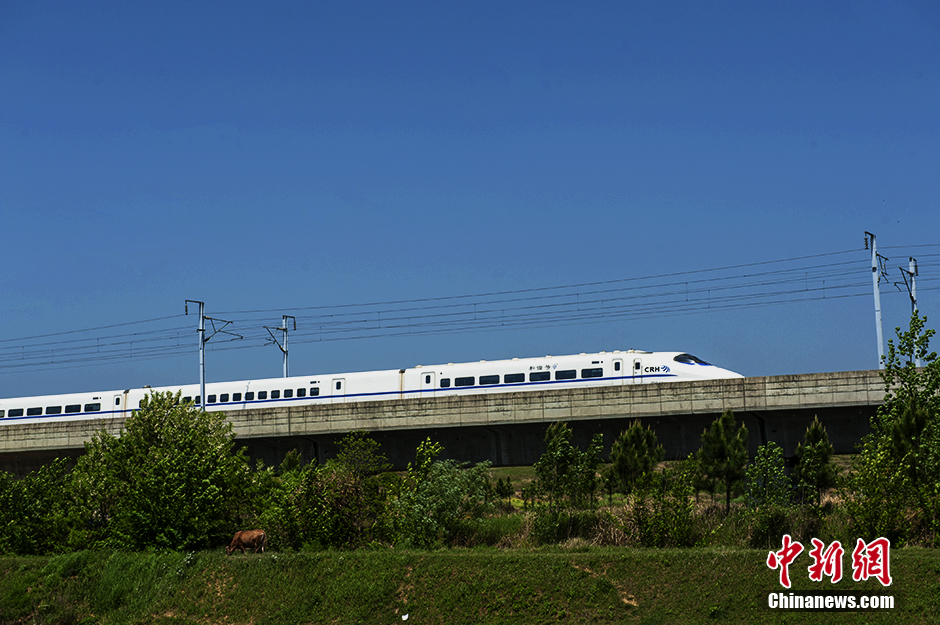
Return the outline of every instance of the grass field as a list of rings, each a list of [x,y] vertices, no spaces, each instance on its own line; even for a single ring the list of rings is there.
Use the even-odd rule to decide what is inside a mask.
[[[379,550],[374,551],[279,553],[225,556],[220,551],[190,554],[158,553],[85,552],[53,557],[0,558],[0,623],[165,623],[295,624],[302,623],[368,624],[585,623],[934,623],[940,618],[940,552],[923,549],[898,549],[891,553],[892,586],[884,588],[876,581],[853,583],[850,569],[840,584],[810,582],[804,557],[791,567],[795,591],[831,591],[894,596],[895,609],[844,613],[769,610],[767,594],[781,592],[776,573],[765,565],[767,551],[739,549],[644,549],[598,548],[572,543],[565,547],[530,550],[487,549],[427,551]]]

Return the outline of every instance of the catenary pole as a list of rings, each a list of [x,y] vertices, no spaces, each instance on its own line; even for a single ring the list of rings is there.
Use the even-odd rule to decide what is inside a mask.
[[[870,238],[873,287],[875,307],[875,314],[879,369],[885,369],[882,324],[881,305],[879,285],[881,274],[879,267],[875,235],[866,231],[865,234]]]
[[[288,332],[289,334],[288,319],[293,320],[293,328],[296,332],[297,327],[295,317],[288,315],[282,315],[282,326],[275,328],[264,326],[271,337],[271,342],[266,344],[276,344],[282,352],[283,356],[283,377],[288,378],[289,376]],[[282,341],[279,341],[274,331],[282,332]]]
[[[913,257],[909,257],[909,265],[908,274],[911,280],[909,289],[912,307],[912,316],[917,313],[916,278],[918,271],[916,261]],[[921,367],[921,361],[916,352],[916,347],[915,350],[915,367]]]
[[[205,323],[204,302],[192,300],[186,300],[186,314],[188,314],[188,303],[194,303],[199,305],[199,322],[197,332],[199,336],[199,367],[200,389],[199,404],[202,409],[205,409],[205,345],[206,341],[205,336]]]

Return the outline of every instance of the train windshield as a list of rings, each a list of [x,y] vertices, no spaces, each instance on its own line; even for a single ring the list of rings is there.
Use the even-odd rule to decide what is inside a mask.
[[[688,364],[709,365],[711,364],[694,356],[686,353],[675,356],[674,361],[683,363]]]

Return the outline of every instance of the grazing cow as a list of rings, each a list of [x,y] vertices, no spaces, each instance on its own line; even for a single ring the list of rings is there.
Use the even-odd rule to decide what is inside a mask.
[[[230,555],[235,551],[240,549],[242,553],[246,553],[246,548],[253,548],[256,554],[259,550],[264,553],[264,548],[266,544],[266,535],[264,531],[260,529],[255,530],[239,531],[234,536],[230,544],[226,549],[226,555]]]

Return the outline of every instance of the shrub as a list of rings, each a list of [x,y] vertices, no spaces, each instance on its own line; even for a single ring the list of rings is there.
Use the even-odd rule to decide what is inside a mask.
[[[153,393],[143,399],[139,410],[130,417],[117,438],[102,429],[85,445],[86,454],[79,459],[70,479],[70,492],[74,513],[74,537],[84,548],[88,542],[134,550],[150,548],[180,550],[202,549],[228,541],[239,516],[249,481],[247,465],[241,450],[234,452],[234,434],[223,413],[207,413],[190,403],[180,404],[180,393]]]
[[[697,541],[697,533],[695,529],[694,502],[691,476],[692,468],[689,464],[684,463],[671,470],[664,470],[650,487],[636,491],[633,500],[630,520],[636,531],[638,540],[641,545],[649,547],[692,547]]]

